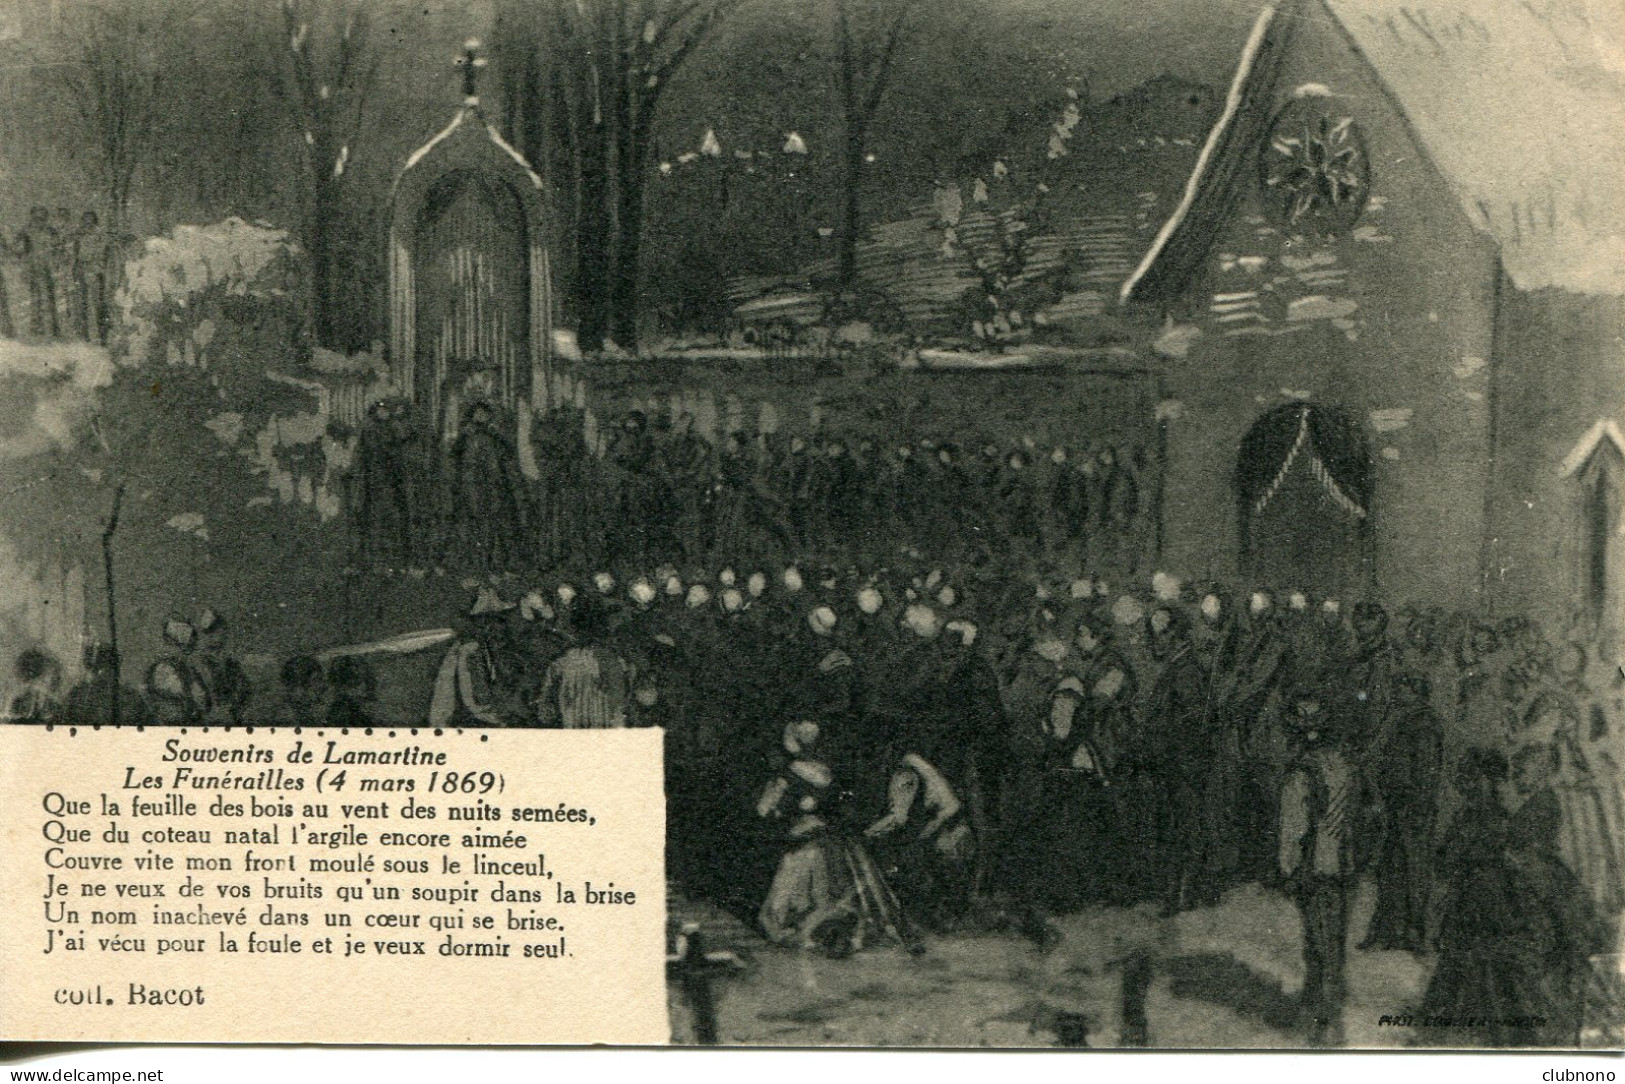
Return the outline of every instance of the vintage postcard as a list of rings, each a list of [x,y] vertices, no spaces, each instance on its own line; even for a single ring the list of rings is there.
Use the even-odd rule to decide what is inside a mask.
[[[1617,1051],[1625,1040],[1625,777],[1625,10],[1611,0],[0,0],[0,1040],[31,1041]]]

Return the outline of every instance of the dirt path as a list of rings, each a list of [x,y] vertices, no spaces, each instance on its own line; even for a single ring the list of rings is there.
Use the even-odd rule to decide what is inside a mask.
[[[1302,979],[1297,915],[1286,899],[1251,885],[1228,894],[1220,905],[1164,920],[1147,908],[1097,908],[1057,920],[1065,938],[1047,955],[1014,935],[963,934],[930,940],[926,955],[912,958],[900,947],[873,948],[839,961],[769,946],[740,922],[697,904],[673,901],[673,920],[702,921],[711,942],[731,948],[748,961],[747,971],[720,982],[719,1034],[725,1044],[995,1047],[1069,1045],[1086,1032],[1089,1047],[1120,1046],[1119,1006],[1124,962],[1143,951],[1155,960],[1147,1006],[1150,1046],[1162,1048],[1271,1047],[1303,1045],[1292,1016]],[[1407,1032],[1377,1026],[1380,1015],[1401,1012],[1419,998],[1426,976],[1426,965],[1405,953],[1364,953],[1354,950],[1373,906],[1369,885],[1358,894],[1351,923],[1346,1033],[1351,1047],[1403,1047]],[[673,1027],[679,1042],[689,1036],[687,1011],[673,993]]]

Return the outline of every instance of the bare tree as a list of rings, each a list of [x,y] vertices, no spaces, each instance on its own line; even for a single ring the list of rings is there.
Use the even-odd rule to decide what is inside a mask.
[[[843,126],[843,192],[839,227],[836,288],[839,295],[850,295],[857,288],[857,247],[862,228],[862,190],[869,162],[868,138],[894,73],[896,59],[907,30],[909,16],[920,0],[835,0],[835,79]]]
[[[512,51],[522,55],[530,79],[519,89],[518,107],[508,112],[525,117],[520,148],[528,159],[564,175],[575,262],[572,286],[580,345],[587,351],[598,351],[610,335],[610,274],[613,255],[612,170],[609,97],[613,86],[611,14],[616,5],[585,0],[542,0],[533,4],[520,1],[508,6],[517,25],[529,19],[530,35],[516,35]]]
[[[376,81],[379,59],[371,45],[367,0],[280,0],[280,18],[273,41],[272,86],[300,140],[306,190],[305,246],[311,255],[316,337],[323,345],[336,346],[339,316],[348,301],[336,274],[340,223],[345,209],[347,173],[364,121],[367,99]]]
[[[106,209],[109,228],[114,236],[121,236],[126,226],[134,178],[151,153],[154,124],[161,112],[166,68],[178,58],[174,48],[178,34],[194,11],[184,4],[130,3],[125,0],[83,0],[65,9],[51,40],[46,64],[57,85],[64,91],[94,153],[96,178]]]
[[[598,349],[610,335],[626,350],[637,349],[643,222],[654,124],[665,89],[691,56],[745,0],[510,0],[498,14],[510,44],[498,58],[503,65],[506,94],[505,124],[531,162],[547,165],[567,161],[577,268],[574,291],[579,309],[578,335],[584,349]]]
[[[710,3],[646,0],[628,5],[636,18],[632,27],[620,19],[622,67],[616,102],[615,130],[617,135],[618,183],[616,246],[611,297],[613,335],[626,349],[636,349],[640,286],[642,229],[653,125],[662,95],[679,69],[722,20],[738,7],[742,0],[714,0]]]

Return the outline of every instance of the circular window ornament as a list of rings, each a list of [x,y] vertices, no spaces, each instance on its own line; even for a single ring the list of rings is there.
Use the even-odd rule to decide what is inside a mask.
[[[1336,234],[1348,230],[1358,220],[1370,195],[1371,167],[1363,132],[1354,118],[1338,108],[1334,98],[1313,93],[1293,99],[1276,114],[1260,156],[1260,182],[1265,203],[1280,224],[1299,233]]]

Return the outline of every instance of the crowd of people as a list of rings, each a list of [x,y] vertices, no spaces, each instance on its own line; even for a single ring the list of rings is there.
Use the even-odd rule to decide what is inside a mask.
[[[1218,904],[1229,889],[1258,882],[1289,892],[1303,917],[1306,1024],[1317,1042],[1337,1043],[1353,888],[1372,880],[1378,899],[1360,947],[1435,956],[1423,1007],[1439,1018],[1503,1005],[1502,1024],[1467,1039],[1507,1045],[1573,1044],[1599,978],[1589,959],[1613,951],[1625,895],[1618,733],[1625,710],[1625,670],[1589,633],[1544,630],[1529,620],[1260,590],[1157,573],[1081,573],[1080,549],[1100,554],[1091,514],[1071,519],[1046,498],[1069,470],[1052,469],[1028,505],[1041,524],[1002,516],[993,537],[1020,530],[1045,540],[1041,550],[986,551],[965,526],[1034,460],[1062,469],[1071,457],[1030,455],[982,490],[954,489],[965,516],[920,511],[959,460],[952,452],[904,488],[826,480],[863,465],[887,472],[945,447],[925,440],[852,450],[837,438],[732,440],[695,475],[796,478],[800,461],[827,481],[766,491],[753,482],[697,508],[644,494],[641,466],[683,448],[687,434],[654,435],[632,416],[603,457],[626,472],[610,500],[564,500],[548,523],[561,548],[548,573],[491,570],[444,648],[428,703],[397,719],[381,705],[378,674],[364,651],[291,657],[272,689],[257,689],[231,654],[220,614],[166,622],[166,650],[137,689],[118,685],[116,657],[92,647],[85,680],[62,698],[60,666],[37,650],[18,658],[12,721],[460,727],[663,728],[667,749],[668,873],[680,892],[742,915],[776,943],[841,957],[888,939],[922,952],[932,934],[1002,929],[1047,948],[1059,936],[1054,917],[1095,905],[1147,906],[1165,915]],[[603,566],[568,560],[592,508],[648,528]],[[867,526],[911,516],[910,530],[959,553],[947,562],[903,546],[874,561]],[[496,554],[522,536],[465,524],[467,552]],[[845,536],[824,522],[848,496],[858,503]],[[737,545],[742,556],[724,568],[689,556]],[[822,556],[770,565],[785,550]],[[591,459],[548,458],[562,472]],[[1089,490],[1089,509],[1114,507]]]
[[[968,928],[1004,928],[1046,945],[1057,935],[1050,917],[1094,904],[1151,905],[1166,914],[1217,903],[1228,888],[1255,881],[1290,889],[1305,914],[1306,1001],[1323,1029],[1335,1028],[1352,883],[1371,877],[1378,899],[1361,947],[1439,955],[1427,1000],[1443,1014],[1492,997],[1549,1023],[1508,1031],[1503,1041],[1539,1043],[1576,1027],[1591,955],[1610,951],[1623,905],[1620,778],[1614,756],[1625,678],[1579,638],[1551,637],[1520,617],[1491,621],[1434,609],[1401,609],[1183,583],[1161,572],[1129,589],[1091,577],[1013,582],[903,557],[883,571],[813,567],[600,573],[544,582],[501,576],[482,588],[443,657],[424,717],[432,726],[663,727],[668,747],[669,872],[682,891],[751,917],[771,940],[841,956],[888,937],[920,950],[928,934]],[[37,651],[19,657],[13,721],[105,721],[115,698],[126,722],[384,725],[375,675],[365,656],[289,658],[276,692],[258,695],[225,646],[225,620],[209,612],[192,622],[172,618],[163,630],[172,652],[149,668],[143,688],[119,691],[106,649],[92,649],[86,680],[59,700],[60,668]]]
[[[79,341],[106,344],[111,326],[112,293],[118,282],[118,245],[95,211],[87,209],[76,216],[69,207],[32,206],[26,225],[8,237],[0,232],[0,262],[16,264],[26,292],[25,323],[18,323],[4,275],[0,273],[0,337],[17,338],[23,326],[31,339]]]
[[[448,566],[481,572],[556,568],[583,553],[612,566],[737,561],[768,565],[800,560],[878,564],[888,560],[891,539],[906,538],[945,561],[978,564],[1000,554],[1093,567],[1126,567],[1144,550],[1155,488],[1155,469],[1145,449],[1095,441],[1075,448],[1024,437],[1015,442],[976,438],[964,444],[936,435],[866,435],[821,429],[804,433],[731,431],[714,443],[697,431],[691,418],[630,411],[602,426],[574,407],[554,409],[532,432],[536,478],[526,478],[503,411],[484,401],[464,410],[456,437],[444,453],[427,449],[408,403],[390,400],[373,406],[362,429],[353,482],[362,562],[373,567]]]

